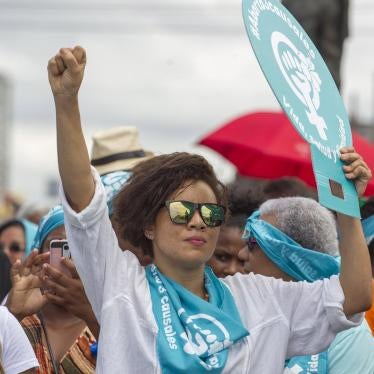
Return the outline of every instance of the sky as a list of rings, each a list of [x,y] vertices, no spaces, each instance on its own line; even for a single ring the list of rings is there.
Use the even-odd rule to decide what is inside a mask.
[[[6,77],[10,87],[9,156],[9,187],[30,201],[40,201],[45,198],[47,182],[58,178],[56,148],[54,107],[46,72],[47,62],[60,48],[80,44],[87,50],[88,62],[80,96],[82,122],[89,148],[91,135],[96,131],[120,125],[138,126],[143,147],[159,153],[186,150],[204,154],[214,165],[219,176],[226,182],[234,177],[235,169],[211,151],[195,146],[198,139],[229,120],[247,112],[262,110],[279,110],[278,105],[261,72],[248,41],[242,20],[240,0],[70,0],[62,2],[53,0],[14,0],[0,1],[0,74]],[[374,54],[373,49],[374,28],[371,24],[374,6],[369,0],[353,0],[351,8],[351,34],[346,43],[343,64],[343,97],[349,111],[366,120],[373,119]]]

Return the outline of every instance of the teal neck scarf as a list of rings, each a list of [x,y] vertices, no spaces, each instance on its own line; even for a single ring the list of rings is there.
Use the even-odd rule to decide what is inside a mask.
[[[246,240],[253,237],[267,257],[284,272],[298,281],[304,281],[313,282],[320,279],[328,278],[339,273],[340,268],[338,259],[327,254],[304,248],[284,233],[264,220],[259,219],[259,211],[256,211],[248,218],[243,237]],[[286,361],[284,374],[305,374],[309,373],[324,374],[328,373],[328,352],[326,351],[319,354],[294,357]]]
[[[305,356],[300,356],[294,357],[286,361],[286,366],[283,374],[309,374],[313,373],[318,374],[328,374],[328,355],[327,351],[321,353],[313,355]]]
[[[153,311],[159,329],[157,337],[157,348],[160,365],[164,374],[201,373],[221,373],[225,365],[228,354],[228,348],[236,342],[249,334],[242,324],[232,295],[228,288],[215,276],[211,269],[207,267],[205,271],[205,286],[209,294],[209,302],[203,300],[177,283],[161,274],[155,265],[151,265],[146,268],[146,276],[150,287]]]

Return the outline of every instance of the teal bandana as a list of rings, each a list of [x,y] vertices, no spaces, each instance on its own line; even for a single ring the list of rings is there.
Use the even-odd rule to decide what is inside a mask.
[[[41,249],[44,241],[49,234],[51,232],[60,226],[64,225],[64,214],[62,206],[58,205],[53,208],[41,219],[33,244],[33,248]]]
[[[108,209],[110,217],[113,213],[113,203],[114,199],[123,187],[131,175],[133,173],[126,171],[115,171],[101,176],[101,181],[104,186],[106,195]]]
[[[25,250],[25,257],[29,255],[34,247],[33,246],[33,241],[37,231],[37,225],[25,219],[21,219],[20,221],[22,224],[24,228],[25,234],[25,241],[26,245]]]
[[[221,373],[225,366],[228,354],[228,348],[236,342],[249,334],[242,324],[232,295],[228,288],[216,277],[211,269],[207,267],[205,271],[205,286],[209,294],[209,302],[203,300],[172,280],[161,274],[155,265],[151,265],[146,268],[146,276],[150,287],[153,311],[159,330],[157,337],[157,348],[159,361],[164,374],[205,373]]]
[[[263,220],[259,219],[259,211],[256,211],[248,218],[243,235],[243,239],[248,240],[251,236],[255,238],[258,244],[267,257],[283,271],[298,281],[304,281],[313,282],[319,279],[328,278],[335,274],[338,274],[340,268],[338,259],[327,254],[304,248],[291,238],[275,227]]]
[[[243,237],[247,241],[250,237],[254,237],[259,246],[269,259],[283,271],[298,281],[304,281],[313,282],[320,279],[328,278],[339,273],[340,267],[338,258],[336,258],[327,254],[304,248],[287,235],[266,221],[259,219],[260,214],[258,210],[248,218]],[[307,374],[311,373],[324,374],[328,373],[328,352],[326,351],[319,354],[304,356],[298,356],[286,361],[284,374]]]

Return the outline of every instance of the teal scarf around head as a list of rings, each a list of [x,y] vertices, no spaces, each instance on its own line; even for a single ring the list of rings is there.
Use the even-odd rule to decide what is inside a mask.
[[[153,312],[159,329],[157,337],[157,352],[163,374],[202,373],[221,373],[225,366],[228,354],[228,348],[236,342],[249,334],[242,324],[232,295],[228,288],[215,276],[211,269],[207,267],[205,271],[205,285],[209,295],[209,303],[189,291],[179,284],[161,274],[155,265],[151,265],[146,268],[146,276],[150,287]]]
[[[33,246],[33,241],[35,236],[37,232],[37,225],[25,219],[21,219],[20,221],[22,224],[24,228],[25,236],[25,244],[26,242],[25,249],[25,256],[27,256],[30,254],[34,247]]]
[[[63,209],[61,205],[57,205],[50,210],[41,220],[39,225],[38,230],[34,239],[33,248],[41,249],[43,243],[49,234],[56,229],[64,224],[64,214]]]
[[[243,239],[248,240],[253,237],[267,257],[284,272],[299,281],[306,281],[311,282],[330,277],[339,273],[340,268],[338,259],[327,254],[304,248],[287,235],[266,221],[259,219],[260,214],[258,210],[248,218],[243,237]],[[319,354],[304,356],[298,356],[286,361],[286,368],[284,374],[305,374],[309,373],[324,374],[328,373],[328,353],[326,351]]]
[[[313,250],[304,248],[284,233],[264,220],[259,219],[259,211],[256,211],[248,218],[244,232],[243,239],[247,240],[251,237],[255,238],[258,244],[267,257],[283,271],[298,281],[306,281],[313,282],[320,279],[328,278],[339,273],[340,268],[338,259],[330,255]]]

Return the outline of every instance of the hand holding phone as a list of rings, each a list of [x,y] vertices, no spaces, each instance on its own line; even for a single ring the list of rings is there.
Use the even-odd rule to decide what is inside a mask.
[[[70,272],[66,267],[62,265],[61,260],[63,258],[71,258],[68,242],[67,240],[52,240],[50,243],[50,265],[67,275],[71,276]]]

